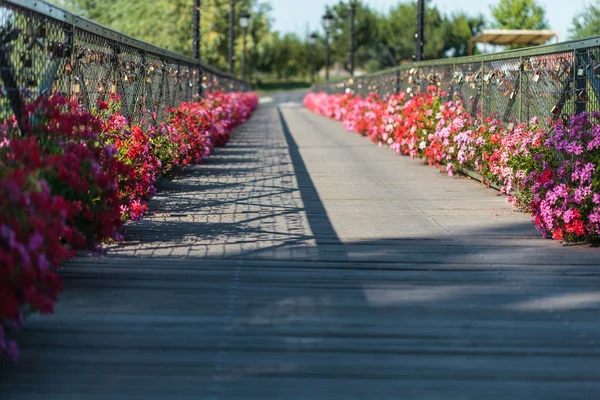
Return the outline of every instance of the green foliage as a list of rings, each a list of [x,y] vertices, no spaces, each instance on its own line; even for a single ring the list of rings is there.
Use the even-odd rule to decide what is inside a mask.
[[[54,0],[62,5],[97,22],[134,37],[183,54],[191,55],[192,0],[125,0]],[[324,65],[325,44],[323,32],[315,47],[308,43],[309,31],[304,38],[296,34],[273,32],[270,16],[271,8],[269,0],[237,0],[236,13],[248,9],[252,15],[247,37],[247,49],[248,75],[255,80],[275,79],[282,80],[293,78],[306,81],[310,80],[313,63],[318,72]],[[415,51],[415,41],[417,6],[415,1],[403,0],[384,14],[375,12],[363,1],[358,1],[356,12],[356,67],[370,72],[411,60]],[[468,40],[484,26],[483,16],[472,16],[463,12],[445,16],[430,0],[426,0],[425,59],[466,55],[468,51]],[[203,62],[224,70],[228,70],[228,52],[229,2],[221,0],[202,0],[201,13],[201,57]],[[344,68],[349,69],[350,37],[350,9],[347,0],[340,0],[330,8],[334,17],[330,38],[331,64],[339,62]],[[241,76],[242,33],[236,17],[235,28],[234,73]]]
[[[307,67],[310,63],[308,46],[293,33],[288,33],[280,37],[277,31],[271,43],[270,54],[271,58],[267,64],[263,65],[263,72],[272,72],[279,79],[300,76],[309,71]]]
[[[414,36],[417,29],[417,2],[400,2],[384,15],[378,15],[367,6],[360,3],[357,8],[356,36],[357,50],[356,59],[357,65],[371,71],[396,65],[403,61],[412,60],[416,47]],[[472,17],[461,12],[450,16],[444,15],[427,0],[425,18],[425,59],[432,59],[453,56],[468,55],[468,40],[483,27],[484,23],[483,15]],[[334,16],[332,46],[335,50],[334,59],[346,64],[348,60],[349,38],[349,8],[345,1],[341,1],[331,9]]]
[[[193,0],[154,0],[150,3],[146,0],[105,0],[101,2],[96,0],[57,0],[57,2],[91,19],[128,35],[183,54],[191,55],[192,37],[191,33]],[[203,0],[201,8],[201,55],[203,62],[224,70],[228,69],[228,52],[229,2],[217,0]],[[249,10],[252,16],[247,37],[248,54],[252,61],[257,62],[264,56],[265,48],[271,37],[271,22],[268,17],[271,10],[270,4],[257,0],[237,0],[235,9],[238,14],[243,10]],[[235,24],[235,54],[241,54],[242,45],[242,31],[236,19]],[[241,66],[241,57],[235,59],[235,70],[239,73]]]
[[[468,55],[469,50],[468,42],[476,33],[483,29],[485,22],[484,18],[481,14],[473,17],[466,15],[463,11],[452,15],[446,22],[446,46],[447,46],[451,56],[464,56]]]
[[[579,39],[592,36],[600,35],[600,0],[595,0],[595,2],[587,5],[577,13],[572,22],[572,27],[569,28],[569,34],[572,39]]]
[[[382,18],[382,41],[390,50],[397,61],[412,59],[416,49],[415,38],[415,34],[417,30],[417,5],[414,1],[413,3],[400,3],[389,11],[389,18]],[[437,7],[430,7],[427,5],[425,13],[425,41],[424,54],[426,59],[438,58],[442,57],[445,49],[445,32],[444,21]]]
[[[363,65],[370,60],[379,58],[381,55],[377,48],[380,46],[380,18],[367,6],[359,2],[356,7],[355,20],[355,56],[357,65]],[[332,25],[330,42],[332,51],[331,56],[333,61],[339,61],[348,72],[350,65],[350,8],[346,1],[341,1],[330,9],[334,18]]]
[[[499,29],[519,29],[540,30],[549,28],[545,13],[544,7],[535,0],[500,0],[497,5],[490,8],[495,21],[494,26]],[[528,45],[512,45],[507,48],[516,48],[525,47]]]
[[[500,0],[497,5],[490,8],[495,21],[494,27],[501,29],[524,29],[535,30],[550,29],[546,19],[545,8],[535,0]],[[510,49],[526,47],[528,45],[511,45],[506,47]]]
[[[293,90],[309,89],[311,87],[311,83],[308,81],[282,80],[284,81],[259,81],[256,86],[257,91],[260,92],[288,91]]]

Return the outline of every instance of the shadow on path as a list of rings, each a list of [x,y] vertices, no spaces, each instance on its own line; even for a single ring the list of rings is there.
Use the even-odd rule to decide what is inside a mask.
[[[309,173],[307,169],[304,161],[299,151],[299,147],[291,134],[286,121],[280,109],[277,110],[288,146],[288,150],[293,163],[295,174],[306,214],[311,231],[314,235],[317,247],[325,245],[337,246],[343,250],[343,245],[333,227],[330,221],[327,217],[327,213]]]
[[[472,183],[444,178],[411,160],[395,157],[339,129],[337,125],[289,109],[298,106],[299,96],[280,95],[271,105],[263,105],[247,124],[237,130],[230,147],[219,149],[205,165],[188,168],[177,180],[166,182],[151,207],[160,209],[143,221],[128,226],[130,242],[110,248],[109,258],[82,258],[64,268],[65,291],[53,317],[34,316],[19,338],[24,353],[20,364],[1,370],[0,393],[10,400],[85,399],[211,400],[232,399],[335,400],[593,399],[599,397],[600,277],[597,252],[592,249],[565,248],[539,239],[527,219],[510,213],[501,200]]]

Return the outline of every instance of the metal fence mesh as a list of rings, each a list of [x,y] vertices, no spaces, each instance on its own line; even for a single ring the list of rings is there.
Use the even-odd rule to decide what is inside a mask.
[[[375,74],[357,77],[343,81],[315,85],[312,90],[330,93],[350,93],[365,96],[372,92],[385,96],[403,91],[409,95],[426,90],[431,84],[449,95],[446,99],[460,99],[471,114],[479,118],[495,117],[506,123],[529,120],[536,115],[543,122],[549,123],[554,120],[584,111],[600,111],[600,38],[595,38],[488,55],[429,61],[409,64]]]
[[[14,114],[18,117],[24,105],[43,94],[55,91],[76,97],[80,103],[93,110],[100,100],[106,101],[112,93],[118,94],[122,101],[122,113],[132,121],[147,120],[161,120],[168,108],[177,106],[180,102],[193,100],[196,96],[206,92],[215,91],[229,92],[250,90],[250,86],[245,82],[200,64],[194,59],[162,49],[128,37],[42,1],[36,0],[0,0],[0,118],[4,119]]]

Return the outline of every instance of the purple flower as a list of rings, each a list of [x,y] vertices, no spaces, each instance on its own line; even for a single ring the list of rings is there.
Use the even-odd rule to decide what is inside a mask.
[[[15,231],[11,230],[9,226],[2,224],[4,225],[0,225],[0,237],[4,238],[8,243],[11,248],[14,248],[16,244],[16,236]]]
[[[13,341],[10,341],[6,347],[6,352],[13,362],[17,362],[19,358],[19,352],[17,344]]]
[[[113,158],[118,152],[118,150],[116,146],[112,145],[106,145],[104,148],[106,154],[108,158]]]
[[[44,239],[42,235],[38,232],[33,233],[35,234],[30,235],[28,245],[28,250],[32,252],[34,252],[40,249],[43,245]]]
[[[49,265],[50,267],[48,260],[44,254],[39,254],[38,257],[38,268],[40,271],[47,272],[49,269]]]

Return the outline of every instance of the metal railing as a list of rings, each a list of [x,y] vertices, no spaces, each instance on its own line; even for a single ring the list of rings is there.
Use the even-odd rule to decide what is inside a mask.
[[[600,111],[600,36],[586,39],[484,55],[426,61],[408,64],[369,75],[313,86],[313,90],[331,93],[348,93],[364,95],[375,92],[383,96],[404,91],[410,95],[425,90],[431,85],[439,87],[448,94],[448,99],[459,97],[473,116],[481,118],[496,117],[507,123],[529,120],[534,115],[547,122],[585,111]]]
[[[0,117],[5,118],[14,113],[19,119],[23,105],[43,94],[54,90],[75,97],[89,109],[95,109],[99,100],[106,100],[112,92],[118,94],[122,101],[122,113],[131,120],[161,120],[166,109],[176,106],[183,101],[190,101],[205,91],[246,91],[251,88],[248,83],[199,63],[196,59],[179,54],[127,36],[41,0],[0,0]]]

